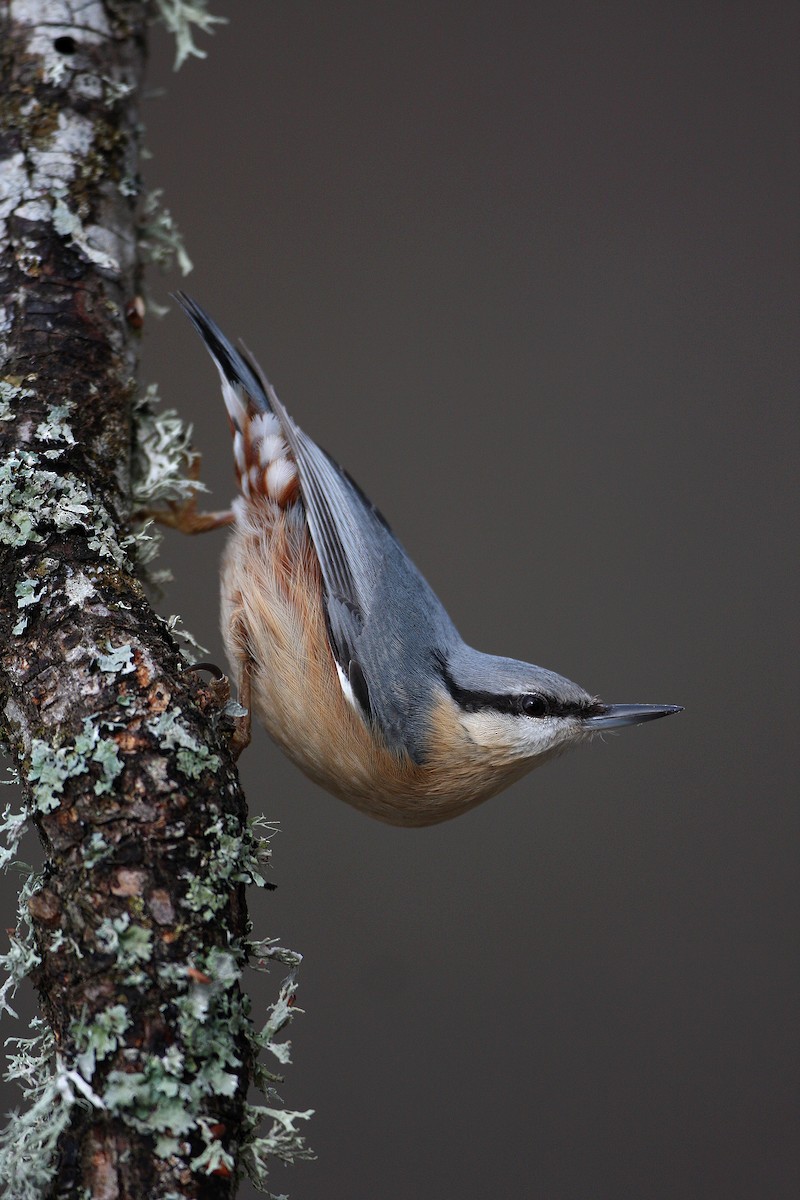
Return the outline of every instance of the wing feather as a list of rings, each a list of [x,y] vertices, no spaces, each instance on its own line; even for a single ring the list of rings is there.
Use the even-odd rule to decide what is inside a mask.
[[[271,385],[261,373],[261,378],[270,406],[280,421],[288,446],[297,463],[301,490],[310,532],[319,559],[329,603],[328,614],[336,641],[341,618],[336,607],[343,605],[361,628],[370,610],[376,575],[382,561],[382,544],[391,534],[382,518],[340,467],[295,424]],[[349,667],[349,655],[353,652],[352,630],[342,630],[348,644],[336,645],[337,660],[347,673]]]

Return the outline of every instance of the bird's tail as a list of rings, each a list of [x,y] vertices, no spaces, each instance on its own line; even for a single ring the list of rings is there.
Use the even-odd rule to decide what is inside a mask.
[[[258,495],[285,507],[297,498],[299,487],[296,462],[287,445],[281,423],[273,405],[274,391],[256,364],[243,349],[237,349],[202,308],[185,293],[177,292],[175,296],[199,333],[219,371],[223,396],[232,428],[235,465],[240,488],[246,499],[255,499]]]

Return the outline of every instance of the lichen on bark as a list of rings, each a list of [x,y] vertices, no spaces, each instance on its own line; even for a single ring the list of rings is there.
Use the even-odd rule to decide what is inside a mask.
[[[20,773],[25,811],[2,816],[12,858],[27,814],[34,822],[46,851],[45,870],[24,883],[0,1004],[8,1008],[18,979],[30,975],[40,996],[42,1018],[30,1039],[18,1039],[9,1072],[22,1083],[30,1107],[0,1134],[0,1174],[16,1200],[56,1196],[209,1198],[233,1196],[242,1164],[249,1160],[261,1186],[265,1154],[304,1155],[295,1114],[265,1107],[272,1131],[259,1140],[245,1094],[254,1075],[268,1088],[273,1078],[256,1061],[289,1017],[296,981],[290,976],[261,1035],[254,1032],[239,978],[249,955],[244,886],[262,882],[268,845],[250,825],[229,748],[226,685],[189,670],[167,624],[152,611],[137,567],[143,540],[131,526],[132,464],[153,464],[153,442],[135,452],[134,411],[142,271],[137,97],[141,83],[149,5],[121,0],[12,0],[0,18],[0,340],[0,731]],[[181,486],[164,476],[162,490]]]

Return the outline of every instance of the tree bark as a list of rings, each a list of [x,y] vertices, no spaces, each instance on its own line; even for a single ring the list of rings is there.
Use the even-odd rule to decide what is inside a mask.
[[[2,357],[0,392],[0,729],[14,757],[48,859],[43,875],[28,882],[10,956],[12,983],[29,968],[39,994],[46,1024],[38,1038],[39,1065],[25,1046],[15,1065],[32,1101],[32,1111],[2,1135],[9,1195],[133,1200],[142,1197],[228,1198],[235,1193],[247,1116],[244,1103],[259,1040],[251,1031],[238,979],[246,956],[244,884],[258,879],[264,848],[247,828],[243,798],[229,751],[224,686],[186,670],[168,628],[152,611],[136,571],[137,541],[130,529],[131,462],[142,265],[136,234],[139,134],[136,104],[144,65],[147,4],[107,0],[11,0],[0,28],[3,92],[0,102],[0,273]],[[279,1114],[287,1147],[294,1137],[291,1115]],[[291,1005],[291,982],[280,1003]]]

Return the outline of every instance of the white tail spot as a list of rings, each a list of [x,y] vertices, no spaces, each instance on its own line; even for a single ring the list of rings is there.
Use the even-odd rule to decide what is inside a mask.
[[[243,434],[236,432],[233,439],[233,450],[236,467],[239,474],[244,477],[247,467]]]
[[[255,496],[259,493],[261,486],[261,471],[257,465],[251,465],[248,472],[249,491]]]
[[[271,499],[280,501],[287,489],[294,481],[297,475],[295,464],[285,458],[279,458],[270,463],[265,473],[266,490]]]
[[[220,369],[220,375],[222,382],[222,394],[228,414],[235,428],[240,431],[244,428],[247,417],[247,409],[241,388],[233,385],[228,381]]]
[[[268,467],[272,461],[284,457],[287,453],[287,447],[283,438],[278,434],[273,433],[266,436],[261,440],[258,446],[259,461],[264,468]]]
[[[258,413],[251,418],[251,435],[253,440],[266,439],[271,436],[278,435],[281,433],[280,424],[276,416],[270,412]]]

